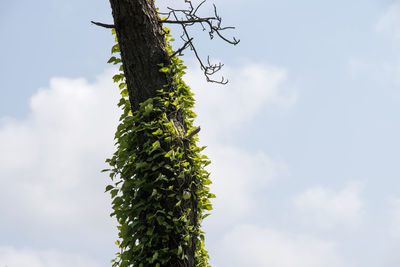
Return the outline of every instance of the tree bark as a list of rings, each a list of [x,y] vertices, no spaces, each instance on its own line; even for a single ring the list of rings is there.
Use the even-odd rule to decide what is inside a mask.
[[[156,90],[162,89],[168,82],[168,78],[165,73],[159,72],[159,68],[158,64],[163,63],[167,65],[169,61],[169,57],[166,51],[162,27],[159,23],[159,19],[154,4],[154,0],[110,0],[117,36],[120,47],[122,61],[132,110],[138,109],[140,103],[156,95]]]
[[[120,48],[122,62],[132,111],[138,110],[139,104],[148,99],[156,96],[158,90],[169,84],[171,80],[167,73],[159,72],[160,67],[159,64],[170,65],[170,60],[165,45],[164,34],[153,0],[110,0],[114,20],[114,24]],[[193,246],[185,254],[189,256],[187,260],[176,259],[164,266],[177,267],[195,267],[196,263],[195,256],[197,236],[192,236]],[[192,210],[191,221],[195,222],[197,214],[197,203],[194,199],[187,204]],[[184,125],[184,119],[180,112],[176,112],[173,118],[168,118],[180,125]],[[181,127],[184,136],[187,130]],[[172,210],[176,204],[174,204],[169,208]]]

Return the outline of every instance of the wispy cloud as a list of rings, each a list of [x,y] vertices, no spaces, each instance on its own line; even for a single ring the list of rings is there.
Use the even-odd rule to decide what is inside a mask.
[[[388,200],[388,215],[390,216],[387,216],[388,220],[388,228],[391,235],[395,238],[400,238],[400,197],[390,197]]]
[[[286,70],[281,68],[270,66],[263,64],[249,64],[238,68],[224,68],[224,74],[230,81],[227,85],[223,86],[207,83],[201,72],[197,67],[191,70],[187,75],[187,79],[192,88],[195,93],[196,101],[196,109],[200,115],[198,121],[208,132],[208,136],[220,141],[231,135],[231,132],[239,129],[245,124],[250,122],[260,111],[280,110],[281,111],[290,110],[296,102],[297,98],[297,90],[289,84]]]
[[[396,4],[392,4],[380,18],[376,25],[376,30],[381,33],[385,33],[390,34],[396,39],[400,39],[400,4],[398,3],[394,3]]]
[[[318,186],[313,187],[300,194],[294,198],[294,204],[302,219],[307,223],[324,228],[331,228],[336,226],[345,227],[349,227],[356,226],[360,221],[362,217],[363,207],[363,202],[361,196],[362,188],[361,183],[353,182],[346,185],[346,187],[341,190],[336,191],[329,188]]]
[[[112,220],[108,215],[110,211],[110,204],[107,197],[103,192],[108,180],[99,172],[104,166],[104,159],[113,152],[113,136],[118,118],[118,111],[116,107],[118,93],[111,81],[111,72],[107,72],[99,77],[95,83],[89,84],[85,79],[73,79],[55,78],[51,80],[49,88],[40,89],[32,98],[30,103],[31,111],[27,118],[23,120],[5,119],[0,127],[0,179],[1,188],[5,189],[0,196],[0,208],[2,212],[1,245],[24,236],[26,247],[31,241],[44,247],[49,244],[72,248],[76,250],[96,248],[105,252],[101,243],[113,243],[114,238],[113,234],[114,230]],[[109,258],[114,255],[110,251]],[[15,237],[12,233],[20,235]]]
[[[0,125],[0,186],[7,189],[0,197],[0,206],[4,226],[0,231],[2,238],[0,245],[6,246],[15,238],[26,238],[25,246],[51,247],[59,251],[54,254],[32,249],[22,250],[3,246],[3,262],[11,266],[23,265],[24,259],[30,259],[37,267],[60,266],[66,262],[71,266],[81,266],[79,262],[63,261],[63,251],[72,251],[83,258],[100,256],[109,260],[114,253],[113,241],[116,237],[113,219],[108,216],[110,209],[109,196],[103,193],[108,177],[99,173],[104,166],[104,161],[113,151],[113,136],[120,114],[116,106],[118,91],[111,78],[112,71],[103,74],[92,84],[83,79],[53,78],[48,88],[42,88],[31,98],[29,115],[23,120],[3,118]],[[263,65],[253,64],[227,70],[232,82],[224,88],[205,83],[201,72],[194,71],[186,78],[193,87],[198,100],[196,110],[199,116],[197,123],[203,127],[201,134],[202,143],[209,145],[207,153],[213,161],[210,169],[214,183],[211,190],[216,193],[215,210],[208,224],[211,234],[225,233],[227,219],[233,228],[236,220],[257,211],[260,205],[257,196],[263,188],[287,173],[288,168],[284,161],[272,159],[263,151],[252,153],[242,149],[234,142],[223,142],[225,132],[233,135],[237,129],[254,118],[262,110],[288,110],[295,102],[296,97],[293,90],[286,86],[286,72],[281,69]]]
[[[79,267],[99,267],[103,265],[90,258],[83,257],[79,255],[71,253],[62,252],[55,250],[43,250],[21,249],[17,249],[9,246],[5,247],[0,246],[0,266],[5,267],[72,267],[70,266]]]
[[[330,267],[345,266],[337,254],[335,243],[323,241],[316,238],[304,235],[296,235],[283,232],[273,229],[265,228],[253,225],[240,225],[224,237],[223,246],[219,251],[218,258],[222,258],[226,259],[220,266],[243,267],[241,266],[264,267],[322,267],[320,266]]]
[[[254,153],[250,153],[242,149],[236,142],[235,133],[247,124],[251,123],[254,117],[262,110],[289,110],[294,104],[296,100],[296,91],[287,85],[287,75],[286,70],[262,64],[249,64],[236,68],[224,68],[224,72],[231,82],[223,86],[206,82],[202,72],[196,67],[192,67],[187,76],[188,84],[192,86],[196,99],[196,111],[198,115],[197,123],[201,125],[204,130],[200,132],[201,142],[209,146],[205,153],[213,160],[210,169],[213,181],[212,189],[217,196],[215,202],[215,213],[208,219],[210,227],[222,227],[229,221],[243,217],[257,209],[259,203],[257,195],[270,183],[288,173],[288,167],[285,162],[276,160],[267,155],[264,150]]]

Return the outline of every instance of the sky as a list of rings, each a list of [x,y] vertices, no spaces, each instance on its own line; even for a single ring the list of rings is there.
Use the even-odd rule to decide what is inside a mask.
[[[204,151],[212,160],[209,170],[213,181],[212,190],[217,196],[212,214],[203,223],[212,267],[374,267],[378,266],[395,267],[400,266],[400,163],[400,2],[387,0],[320,1],[268,0],[214,0],[226,26],[236,26],[235,30],[226,33],[241,39],[240,45],[231,46],[216,38],[210,42],[207,33],[194,31],[196,45],[202,56],[226,64],[220,74],[230,80],[226,86],[207,83],[190,51],[185,52],[184,59],[189,68],[185,79],[196,95],[197,125],[201,126],[200,143],[209,147]],[[107,267],[117,251],[117,233],[115,219],[110,217],[111,198],[104,190],[109,176],[99,172],[106,166],[104,160],[113,154],[114,133],[118,124],[118,89],[111,78],[115,70],[107,63],[113,41],[110,31],[90,24],[91,20],[112,23],[111,9],[108,1],[49,0],[35,1],[22,0],[5,2],[0,10],[1,60],[0,71],[0,267]],[[158,7],[182,5],[184,1],[158,0]],[[201,13],[207,15],[212,6],[210,0]],[[180,28],[174,28],[174,34],[179,40]]]

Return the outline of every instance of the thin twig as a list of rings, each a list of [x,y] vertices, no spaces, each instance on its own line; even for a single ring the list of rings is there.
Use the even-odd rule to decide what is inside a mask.
[[[197,50],[192,41],[193,39],[190,35],[188,31],[188,27],[198,23],[203,27],[203,30],[207,30],[206,29],[203,24],[204,22],[209,28],[209,33],[211,40],[215,32],[222,39],[232,44],[236,44],[239,42],[233,37],[233,41],[229,40],[222,35],[219,31],[234,28],[232,27],[221,27],[221,19],[216,11],[215,6],[214,9],[215,17],[199,17],[195,14],[199,9],[199,5],[195,8],[190,2],[190,0],[184,0],[190,5],[190,9],[184,10],[179,10],[173,9],[168,7],[169,11],[170,12],[162,14],[167,15],[167,19],[160,20],[160,23],[164,23],[177,24],[181,25],[183,32],[181,38],[185,43],[182,47],[175,52],[172,56],[179,54],[188,47],[193,51],[200,65],[200,67],[208,82],[212,82],[216,83],[225,84],[228,82],[223,76],[220,81],[215,80],[210,77],[217,72],[223,67],[222,63],[215,64],[211,64],[209,56],[207,59],[207,65],[203,63],[203,62]],[[179,19],[178,14],[183,14],[185,18],[183,19]],[[216,21],[216,25],[213,24],[213,21]],[[204,1],[199,4],[201,5],[206,1]],[[169,19],[172,17],[174,20]]]
[[[190,47],[199,63],[202,70],[208,82],[213,82],[223,84],[229,82],[222,77],[220,81],[210,78],[223,67],[223,63],[211,64],[209,56],[206,63],[203,62],[193,42],[193,38],[190,36],[188,28],[196,24],[200,24],[203,30],[208,32],[210,39],[214,39],[215,34],[224,41],[230,44],[236,45],[241,41],[232,36],[232,39],[226,37],[222,32],[226,30],[235,29],[235,27],[229,26],[222,27],[222,19],[218,14],[216,6],[213,4],[213,10],[214,16],[206,17],[200,17],[197,13],[202,5],[207,1],[203,0],[196,6],[193,5],[191,0],[184,0],[184,2],[188,4],[188,9],[176,9],[168,7],[167,6],[168,12],[160,12],[161,15],[166,16],[158,22],[161,24],[180,24],[183,30],[181,37],[185,44],[170,56],[182,55],[182,51]]]
[[[181,52],[186,49],[187,46],[192,42],[193,38],[190,39],[186,42],[185,43],[182,47],[172,54],[170,57],[171,58],[176,55],[178,54],[181,55]]]
[[[209,17],[207,18],[192,19],[184,20],[160,20],[160,23],[179,24],[190,24],[204,22],[208,22],[210,20],[217,19],[214,17]]]
[[[193,15],[195,15],[200,7],[208,0],[205,0],[201,2],[196,8],[193,13]]]
[[[115,28],[115,25],[111,24],[106,24],[98,22],[91,21],[91,23],[101,27],[108,28]]]

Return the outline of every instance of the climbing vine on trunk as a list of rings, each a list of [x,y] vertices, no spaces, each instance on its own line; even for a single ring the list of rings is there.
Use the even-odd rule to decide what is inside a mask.
[[[112,183],[105,188],[112,196],[112,214],[118,221],[119,238],[116,244],[121,248],[113,262],[113,266],[126,267],[171,266],[175,267],[184,266],[208,266],[208,254],[204,247],[204,236],[199,226],[212,207],[209,199],[215,196],[209,192],[209,173],[203,168],[211,162],[200,152],[205,148],[197,146],[197,134],[200,128],[194,126],[193,121],[196,116],[192,109],[194,104],[193,94],[182,79],[186,68],[171,47],[169,30],[164,27],[166,48],[170,58],[171,65],[159,65],[159,71],[167,74],[169,81],[163,88],[157,88],[157,95],[146,100],[132,111],[120,57],[118,43],[111,48],[114,54],[108,62],[120,66],[120,73],[113,76],[114,82],[119,83],[121,99],[118,105],[123,110],[115,136],[116,151],[111,158],[106,160],[110,166],[109,172]]]

